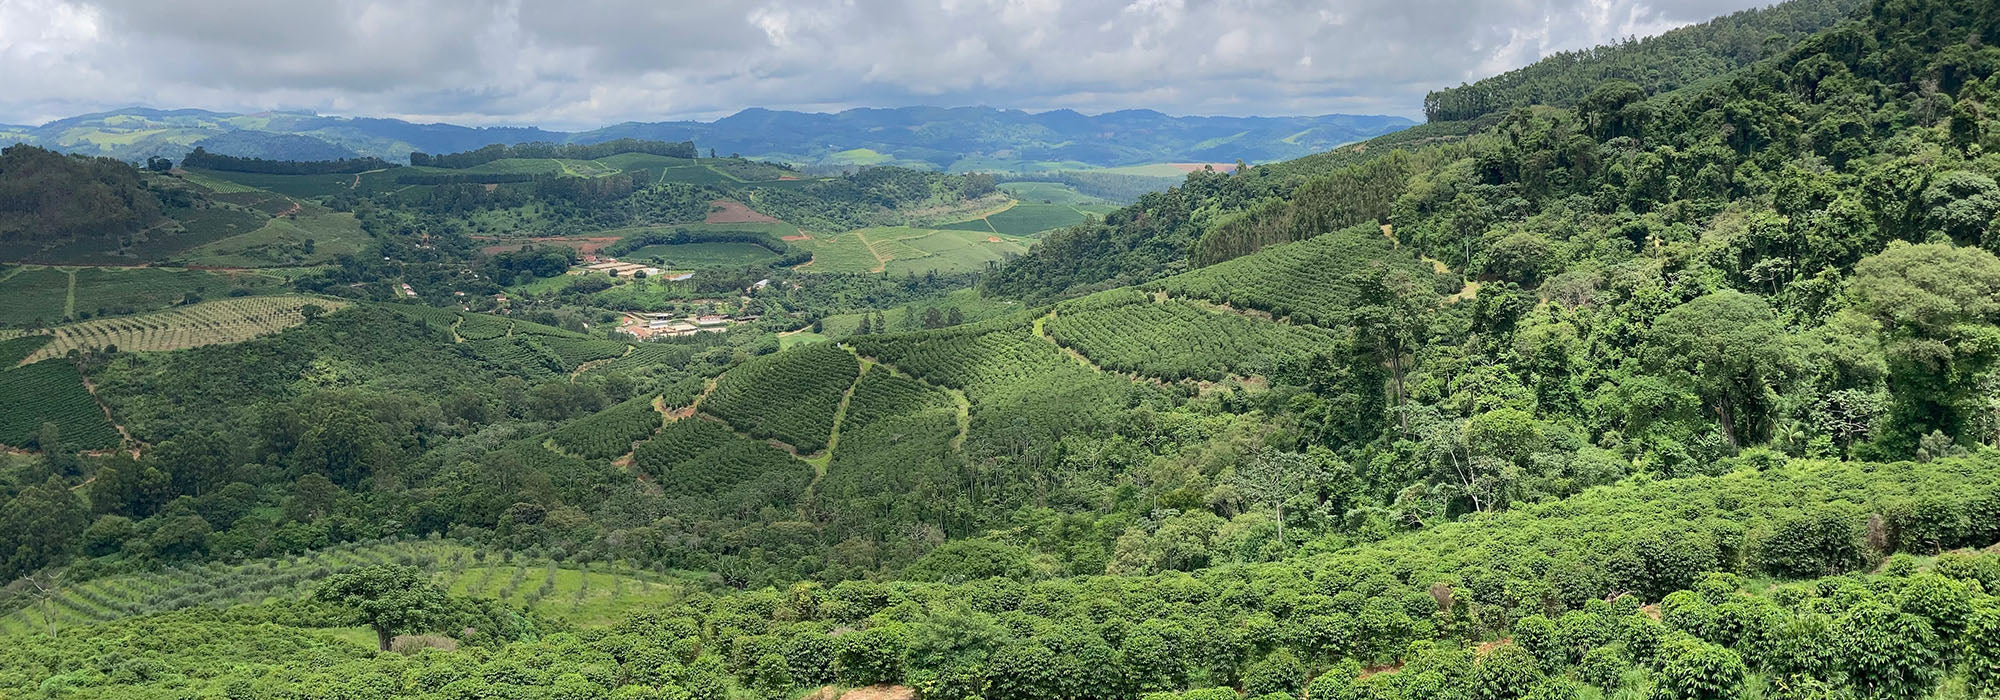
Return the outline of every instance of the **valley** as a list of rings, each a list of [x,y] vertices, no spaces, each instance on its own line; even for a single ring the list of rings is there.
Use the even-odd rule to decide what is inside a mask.
[[[297,116],[287,129],[245,134],[245,114],[143,112],[80,118],[62,144],[109,144],[102,130],[203,150],[162,163],[12,145],[0,162],[0,580],[0,697],[178,697],[1069,700],[1981,700],[2000,692],[2000,196],[2000,11],[1972,0],[1793,0],[1542,60],[1427,95],[1424,124],[993,110],[742,111],[714,122],[632,122],[595,133],[428,125],[436,146],[360,139],[360,120]]]

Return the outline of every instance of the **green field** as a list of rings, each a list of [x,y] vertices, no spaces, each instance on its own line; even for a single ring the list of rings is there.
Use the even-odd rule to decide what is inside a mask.
[[[1093,206],[1108,210],[1117,205],[1106,200],[1081,193],[1068,185],[1054,182],[1009,182],[998,185],[999,189],[1020,200],[1024,203],[1036,203],[1078,206],[1089,212]]]
[[[992,297],[982,297],[977,290],[968,288],[958,290],[883,311],[882,316],[889,332],[911,331],[920,329],[924,312],[930,308],[938,308],[941,313],[956,308],[968,324],[1020,311],[1024,306],[1017,301]],[[864,314],[840,314],[823,318],[821,334],[829,338],[844,339],[855,334]]]
[[[0,271],[0,297],[8,301],[0,306],[0,326],[20,326],[37,322],[52,323],[61,321],[66,314],[71,278],[69,271],[49,267],[17,266]]]
[[[1137,165],[1095,169],[1099,172],[1154,177],[1167,177],[1182,178],[1187,175],[1188,171],[1176,165],[1168,163],[1154,163],[1156,164]]]
[[[929,272],[962,272],[984,270],[991,263],[1003,260],[1007,255],[1025,253],[1030,242],[1020,238],[987,232],[896,227],[874,227],[799,243],[814,253],[814,260],[803,270],[819,272],[888,272],[894,274],[923,274]]]
[[[588,565],[559,564],[546,559],[489,552],[452,541],[426,541],[351,543],[311,552],[303,556],[168,567],[160,571],[105,577],[63,587],[53,597],[49,621],[34,607],[0,611],[0,638],[45,631],[52,621],[59,631],[78,625],[136,615],[197,606],[220,608],[238,604],[295,599],[303,596],[318,578],[299,575],[323,569],[330,573],[372,564],[400,564],[422,568],[437,584],[455,594],[488,598],[585,625],[605,624],[637,610],[674,603],[681,598],[687,586],[676,577],[604,563]],[[373,647],[373,634],[364,630],[353,637]]]
[[[318,198],[344,192],[353,192],[365,194],[394,191],[407,187],[396,182],[398,175],[421,171],[432,172],[446,172],[436,169],[396,168],[357,174],[287,175],[216,171],[188,170],[187,177],[198,184],[206,184],[213,181],[232,184],[236,187],[264,190],[295,197]]]
[[[279,276],[247,272],[206,271],[164,268],[69,268],[26,266],[0,272],[0,297],[10,301],[0,305],[0,326],[23,326],[34,322],[55,323],[70,318],[119,316],[158,310],[186,300],[191,296],[211,299],[222,298],[238,288],[256,296],[281,291],[286,280]]]
[[[106,449],[119,445],[120,435],[107,419],[102,409],[83,384],[83,378],[76,366],[66,359],[56,358],[12,369],[0,369],[0,395],[9,398],[0,402],[0,445],[23,447],[33,441],[43,425],[49,423],[56,424],[64,444],[74,449]]]
[[[1083,223],[1087,214],[1072,205],[1028,203],[1024,202],[1008,209],[986,217],[987,222],[999,233],[1020,236],[1025,236]]]
[[[763,264],[780,258],[779,254],[757,244],[740,242],[705,242],[695,243],[646,246],[625,255],[620,258],[632,261],[648,261],[656,259],[663,261],[665,266],[681,269],[709,267],[736,267]]]
[[[352,213],[328,212],[318,207],[321,213],[309,216],[273,218],[259,229],[207,244],[180,254],[178,261],[190,264],[224,267],[250,267],[328,263],[338,256],[358,254],[373,242]],[[312,252],[306,252],[306,241],[312,241]]]

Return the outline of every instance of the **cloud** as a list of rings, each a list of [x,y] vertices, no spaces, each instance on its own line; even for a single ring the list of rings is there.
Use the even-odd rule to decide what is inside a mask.
[[[752,106],[807,109],[931,104],[1101,111],[1141,107],[1182,114],[1418,113],[1424,92],[1518,67],[1553,52],[1647,34],[1759,4],[1756,0],[1024,0],[753,0],[749,2],[660,2],[656,0],[326,0],[278,3],[256,0],[0,0],[0,75],[10,76],[0,103],[0,122],[33,123],[81,112],[132,105],[247,111],[286,109],[470,123],[586,128],[619,121],[714,117]]]

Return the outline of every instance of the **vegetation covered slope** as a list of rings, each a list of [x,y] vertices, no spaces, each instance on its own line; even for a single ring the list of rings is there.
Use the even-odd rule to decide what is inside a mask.
[[[7,575],[65,586],[197,559],[289,555],[351,541],[430,535],[545,557],[689,571],[704,589],[605,627],[494,609],[406,568],[345,572],[315,585],[309,599],[121,621],[0,650],[0,683],[34,693],[238,692],[244,695],[366,684],[386,695],[793,695],[826,684],[903,683],[925,698],[1430,698],[1979,698],[1993,693],[1996,538],[1993,342],[2000,320],[1993,118],[2000,12],[1971,0],[1889,0],[1719,80],[1663,94],[1607,81],[1576,107],[1537,105],[1487,117],[1444,142],[1403,141],[1402,184],[1349,200],[1336,188],[1304,188],[1311,166],[1198,177],[1091,234],[1133,262],[1068,261],[1037,300],[1130,280],[1143,286],[944,327],[893,333],[874,316],[840,346],[743,327],[584,366],[608,341],[512,318],[359,305],[246,344],[106,358],[79,352],[73,364],[144,447],[139,455],[6,454],[0,524]],[[731,428],[789,416],[793,406],[738,393],[731,424],[706,418],[708,377],[855,351],[845,407],[832,409],[825,454],[801,459]],[[553,431],[636,415],[629,400],[659,393],[662,427],[624,456],[550,450]],[[1180,271],[1206,223],[1256,210],[1262,222],[1342,221],[1341,207],[1382,204],[1386,221],[1256,227],[1216,263]],[[149,625],[213,626],[214,644],[167,652],[132,641],[154,664],[94,651],[157,632]],[[1291,339],[1267,377],[1232,377],[1240,348],[1210,339],[1244,331]],[[245,629],[266,624],[318,666],[243,654]],[[1065,318],[1142,304],[1176,308],[1100,335]],[[460,648],[364,657],[325,638],[359,631],[362,645]],[[1343,168],[1396,157],[1369,149],[1315,161]],[[493,351],[509,343],[543,363],[540,374]],[[1141,337],[1187,348],[1146,354],[1119,345]]]

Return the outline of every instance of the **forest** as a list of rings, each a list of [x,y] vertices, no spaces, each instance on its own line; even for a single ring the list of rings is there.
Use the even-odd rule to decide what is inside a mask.
[[[832,698],[857,687],[921,700],[1950,699],[2000,698],[2000,117],[2000,7],[1971,0],[1798,1],[1572,55],[1436,94],[1432,124],[1295,161],[1191,172],[1178,186],[1036,240],[1028,253],[968,274],[833,274],[750,266],[694,272],[702,297],[673,306],[688,333],[642,340],[570,278],[576,249],[508,243],[485,253],[467,231],[495,209],[531,207],[584,229],[642,222],[656,227],[591,253],[652,245],[753,244],[771,252],[820,244],[814,233],[987,195],[993,179],[884,168],[755,189],[743,198],[783,226],[701,229],[715,185],[558,177],[515,188],[441,185],[414,202],[352,186],[323,200],[344,205],[379,244],[290,282],[286,316],[248,339],[153,351],[97,345],[51,354],[39,328],[0,335],[0,381],[38,399],[1,410],[0,511],[0,694],[25,697]],[[52,172],[87,171],[95,161],[12,149]],[[552,279],[568,285],[545,301],[520,290]],[[867,255],[907,242],[862,238]]]

